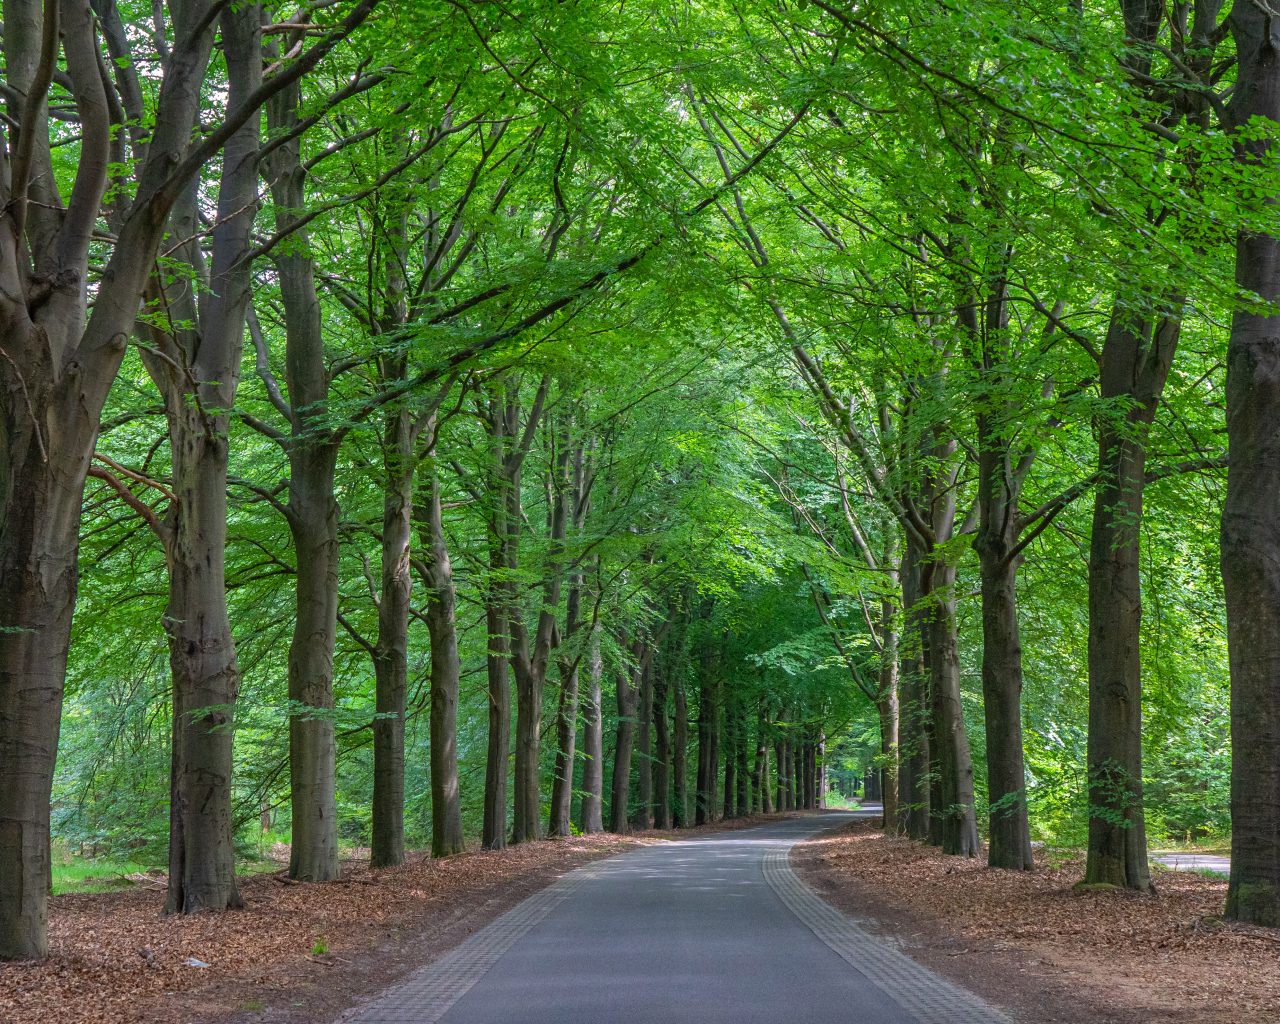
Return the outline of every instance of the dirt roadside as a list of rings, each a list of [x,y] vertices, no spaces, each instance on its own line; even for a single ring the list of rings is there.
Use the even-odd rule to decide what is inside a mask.
[[[163,916],[163,888],[53,897],[50,910],[51,957],[36,964],[0,964],[0,1022],[51,1024],[314,1024],[334,1018],[449,950],[508,909],[578,866],[643,845],[779,820],[777,816],[743,818],[678,832],[647,832],[628,836],[592,835],[522,844],[497,853],[476,851],[441,860],[415,855],[406,866],[374,872],[358,864],[347,865],[341,881],[320,884],[291,883],[277,875],[255,876],[242,881],[245,910],[180,917]]]
[[[990,870],[981,862],[945,856],[933,848],[906,839],[885,837],[874,822],[858,822],[796,846],[790,859],[802,879],[832,903],[918,961],[1007,1010],[1025,1024],[1259,1024],[1280,1020],[1280,931],[1231,925],[1221,921],[1226,882],[1184,872],[1161,872],[1156,879],[1157,896],[1141,896],[1118,891],[1075,892],[1084,865],[1072,862],[1031,872]]]

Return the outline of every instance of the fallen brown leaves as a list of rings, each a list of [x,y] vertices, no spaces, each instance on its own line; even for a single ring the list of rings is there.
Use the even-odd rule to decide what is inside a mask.
[[[431,959],[506,908],[576,866],[647,843],[707,831],[694,829],[679,833],[647,832],[630,836],[594,835],[522,844],[498,853],[477,851],[438,861],[416,855],[403,867],[375,871],[350,863],[340,881],[321,884],[290,883],[275,875],[259,875],[241,881],[245,910],[185,917],[163,916],[164,892],[149,886],[123,892],[53,897],[50,922],[51,956],[36,964],[0,964],[0,1022],[32,1021],[41,1024],[106,1024],[203,1020],[263,1009],[258,991],[278,995],[292,986],[335,989],[319,1009],[300,1009],[302,1019],[310,1020],[342,1010],[355,996],[343,989],[371,978],[374,985],[392,981],[394,973]],[[389,963],[386,948],[404,948],[403,962]],[[744,827],[757,819],[743,819],[711,828]]]
[[[865,915],[906,941],[907,951],[1034,1021],[1111,1022],[1195,1021],[1199,1024],[1257,1024],[1280,1021],[1280,931],[1223,923],[1226,882],[1186,872],[1162,872],[1156,878],[1157,896],[1145,896],[1119,891],[1074,891],[1083,874],[1081,862],[1029,873],[987,869],[983,862],[945,856],[935,849],[905,839],[885,837],[873,824],[861,823],[802,845],[791,855],[804,879],[854,915]]]

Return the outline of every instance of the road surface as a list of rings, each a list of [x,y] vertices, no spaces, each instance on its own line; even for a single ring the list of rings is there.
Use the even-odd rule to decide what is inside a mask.
[[[977,998],[928,971],[818,898],[790,870],[787,853],[798,840],[848,821],[854,815],[829,813],[642,848],[574,871],[479,932],[441,960],[422,969],[348,1019],[364,1024],[689,1024],[771,1024],[820,1022],[862,1024],[1003,1024],[1005,1018]]]
[[[1230,875],[1230,858],[1223,855],[1186,853],[1182,852],[1166,852],[1152,854],[1152,860],[1172,870],[1191,871],[1211,871],[1226,876]]]

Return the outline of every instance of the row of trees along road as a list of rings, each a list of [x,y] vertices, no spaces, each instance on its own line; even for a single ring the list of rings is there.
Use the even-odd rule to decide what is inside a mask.
[[[293,878],[334,879],[343,842],[368,845],[374,866],[395,866],[415,842],[440,855],[607,827],[618,832],[820,804],[832,769],[843,788],[869,764],[879,773],[887,827],[1003,868],[1032,869],[1031,837],[1088,845],[1087,882],[1148,889],[1147,834],[1232,832],[1231,918],[1280,925],[1280,591],[1276,171],[1280,28],[1256,1],[1024,3],[660,5],[260,3],[5,0],[0,223],[0,958],[44,955],[52,862],[73,849],[167,857],[171,913],[238,907],[237,862],[263,831],[287,830]]]

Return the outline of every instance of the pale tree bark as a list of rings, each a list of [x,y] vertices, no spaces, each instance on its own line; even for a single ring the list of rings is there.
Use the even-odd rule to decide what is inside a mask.
[[[1232,763],[1232,851],[1226,915],[1235,920],[1272,927],[1280,926],[1280,524],[1275,517],[1280,478],[1280,317],[1243,308],[1234,313],[1229,343],[1226,398],[1229,445],[1228,487],[1222,522],[1222,568],[1226,598],[1231,679]],[[1229,17],[1240,64],[1230,113],[1236,125],[1254,118],[1275,125],[1280,119],[1280,27],[1262,7],[1238,2]],[[1237,242],[1236,281],[1244,293],[1258,296],[1272,308],[1280,299],[1280,240],[1274,233],[1241,230]],[[1275,157],[1275,143],[1238,143],[1237,157],[1253,181],[1271,172]],[[1273,212],[1278,201],[1272,183],[1265,207]]]

